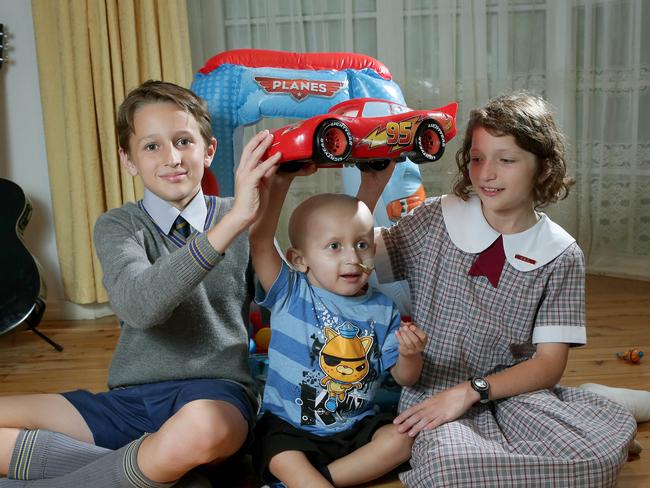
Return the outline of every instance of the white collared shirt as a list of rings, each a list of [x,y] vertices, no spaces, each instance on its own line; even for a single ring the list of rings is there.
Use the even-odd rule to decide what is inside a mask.
[[[203,232],[207,215],[207,208],[202,190],[200,188],[197,194],[182,211],[181,211],[149,190],[145,188],[144,192],[143,203],[144,207],[159,228],[165,233],[169,233],[177,217],[181,214],[190,226],[199,232]]]

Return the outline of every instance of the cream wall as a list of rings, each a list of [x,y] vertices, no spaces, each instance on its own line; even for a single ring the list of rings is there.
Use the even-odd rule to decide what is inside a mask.
[[[11,180],[18,184],[29,197],[33,206],[33,214],[24,236],[27,247],[40,263],[48,291],[45,319],[78,318],[91,318],[109,313],[108,306],[80,306],[65,301],[58,262],[54,230],[39,85],[31,4],[31,0],[2,0],[0,4],[0,22],[4,24],[8,45],[6,52],[7,60],[0,71],[0,177]]]

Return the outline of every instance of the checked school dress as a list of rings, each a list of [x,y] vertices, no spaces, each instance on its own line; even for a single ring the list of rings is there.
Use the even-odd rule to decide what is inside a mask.
[[[414,386],[405,388],[399,405],[402,411],[434,394],[468,380],[472,376],[487,376],[531,358],[539,342],[562,342],[576,346],[586,343],[584,316],[584,267],[582,253],[572,237],[542,213],[536,225],[519,234],[501,235],[489,226],[482,213],[480,201],[475,195],[466,202],[452,195],[429,199],[390,229],[382,229],[376,262],[379,280],[406,279],[412,291],[413,319],[430,337],[424,353],[425,365],[420,379]],[[627,456],[627,446],[634,436],[636,424],[632,416],[620,406],[604,398],[580,389],[557,386],[549,390],[541,390],[474,406],[459,419],[419,434],[415,440],[410,469],[399,477],[408,487],[492,487],[550,486],[593,487],[615,486],[618,473]],[[505,260],[499,276],[483,276],[480,272],[469,274],[481,252],[502,243]]]

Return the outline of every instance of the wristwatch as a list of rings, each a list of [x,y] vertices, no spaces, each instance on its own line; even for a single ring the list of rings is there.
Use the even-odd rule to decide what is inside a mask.
[[[472,388],[479,393],[480,397],[479,401],[481,404],[485,404],[489,402],[489,384],[485,378],[481,377],[471,377],[469,380]]]

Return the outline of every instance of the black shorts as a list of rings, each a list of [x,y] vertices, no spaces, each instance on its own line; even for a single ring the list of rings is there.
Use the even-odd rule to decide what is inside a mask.
[[[383,412],[363,419],[356,423],[352,429],[329,436],[319,436],[299,429],[270,413],[266,411],[255,427],[255,439],[253,453],[253,465],[256,472],[265,483],[275,480],[267,468],[272,457],[284,451],[302,451],[315,468],[320,471],[332,462],[352,452],[369,443],[377,430],[384,425],[392,423],[394,417],[391,413]]]

